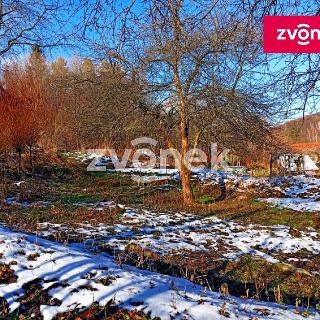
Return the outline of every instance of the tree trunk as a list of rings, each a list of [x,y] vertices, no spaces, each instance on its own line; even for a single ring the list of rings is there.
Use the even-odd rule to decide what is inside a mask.
[[[22,167],[21,162],[22,164],[22,150],[19,146],[17,150],[18,154],[18,175],[21,176]]]
[[[32,145],[30,142],[29,149],[29,153],[31,173],[33,176],[34,171],[33,156],[33,150]]]
[[[180,175],[182,187],[183,199],[184,203],[189,203],[193,202],[193,196],[191,186],[190,175],[190,171],[187,165],[187,153],[189,148],[188,131],[187,117],[186,104],[182,94],[180,97],[180,124],[181,146],[181,154]],[[181,92],[178,88],[179,96],[182,92],[182,89]]]
[[[180,128],[181,150],[181,161],[179,170],[180,174],[181,182],[182,186],[183,200],[184,204],[193,202],[193,196],[191,186],[190,175],[190,171],[187,165],[187,153],[189,149],[188,129],[187,118],[186,104],[183,93],[182,88],[179,77],[177,73],[175,73],[175,80],[180,101]]]
[[[189,149],[189,145],[188,132],[189,130],[187,120],[187,108],[180,80],[178,72],[175,72],[175,81],[180,101],[180,128],[181,150],[181,157],[180,170],[179,168],[182,187],[183,199],[184,204],[193,202],[193,196],[191,186],[190,175],[190,171],[187,165],[187,153]]]
[[[180,175],[182,187],[183,199],[184,203],[192,203],[193,201],[193,196],[191,186],[190,175],[190,171],[186,164],[186,155],[188,151],[188,139],[187,135],[182,133],[184,129],[183,127],[183,123],[181,123],[181,144],[182,142],[181,151],[181,158]]]
[[[176,3],[172,4],[172,12],[173,22],[174,44],[173,67],[174,81],[177,92],[178,100],[179,98],[180,126],[181,152],[180,175],[182,187],[183,200],[184,204],[188,204],[193,202],[193,196],[191,186],[190,175],[190,171],[186,164],[187,158],[186,158],[189,147],[189,131],[187,117],[187,99],[184,92],[181,79],[180,80],[179,66],[181,59],[181,54],[180,41],[182,29],[181,22],[179,16],[179,11],[181,7],[181,0]]]
[[[273,166],[273,157],[271,153],[270,157],[269,166],[269,176],[271,177],[272,176]]]

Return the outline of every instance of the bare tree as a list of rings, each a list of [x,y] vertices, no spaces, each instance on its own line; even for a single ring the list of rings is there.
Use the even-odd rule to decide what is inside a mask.
[[[194,2],[178,0],[163,1],[155,0],[146,2],[134,0],[127,5],[112,0],[109,5],[91,8],[93,13],[90,21],[94,29],[100,36],[99,42],[95,36],[95,46],[98,57],[107,58],[120,65],[136,80],[143,89],[144,93],[140,106],[144,111],[154,115],[162,126],[162,130],[169,147],[180,148],[181,159],[180,170],[184,203],[193,203],[189,171],[186,156],[192,142],[199,140],[204,131],[202,125],[205,119],[198,115],[206,115],[208,120],[208,132],[218,134],[210,123],[219,109],[238,110],[234,115],[253,114],[252,120],[272,113],[274,98],[269,98],[265,79],[261,80],[257,75],[263,73],[265,57],[262,53],[261,37],[262,26],[256,27],[257,21],[261,21],[262,4],[256,9],[256,2],[236,1],[212,1],[198,0]],[[226,121],[230,117],[227,112],[220,112],[220,119]],[[109,29],[108,24],[114,27]]]
[[[23,52],[22,49],[27,46],[37,45],[40,47],[53,47],[61,45],[71,44],[71,35],[76,33],[76,29],[72,29],[72,25],[70,19],[77,11],[77,7],[73,5],[73,2],[67,2],[59,0],[46,1],[44,0],[0,0],[0,57],[7,55],[11,52]]]

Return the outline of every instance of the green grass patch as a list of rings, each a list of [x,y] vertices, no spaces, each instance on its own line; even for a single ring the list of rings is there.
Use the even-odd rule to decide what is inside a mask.
[[[61,201],[62,203],[71,204],[82,204],[95,203],[103,200],[101,196],[97,195],[85,194],[66,194],[61,196]]]
[[[309,227],[319,229],[320,216],[316,213],[295,211],[290,209],[274,207],[270,206],[267,204],[253,200],[243,200],[237,201],[226,200],[216,204],[216,210],[213,210],[213,213],[226,219],[234,220],[239,222],[266,225],[284,225],[299,229],[305,229]],[[220,209],[224,204],[223,210]]]
[[[210,204],[214,202],[214,200],[211,196],[205,195],[201,196],[196,200],[200,203],[203,204]]]

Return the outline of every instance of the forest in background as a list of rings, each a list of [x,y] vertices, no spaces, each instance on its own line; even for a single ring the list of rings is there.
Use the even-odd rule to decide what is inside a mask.
[[[130,142],[137,137],[145,136],[156,138],[159,143],[158,148],[168,146],[167,135],[171,135],[175,142],[179,145],[179,132],[174,122],[178,122],[177,111],[168,100],[160,106],[155,104],[144,95],[143,89],[138,80],[133,77],[128,77],[119,65],[105,62],[95,64],[91,59],[75,57],[68,61],[60,57],[52,62],[47,61],[43,51],[35,45],[25,61],[11,61],[4,67],[1,83],[1,109],[0,122],[3,129],[1,142],[2,158],[15,160],[20,173],[23,160],[26,168],[33,170],[34,158],[38,150],[48,152],[82,151],[98,148],[112,148],[121,151],[130,146]],[[217,142],[220,148],[231,148],[233,153],[245,159],[258,160],[258,154],[262,149],[266,151],[271,150],[267,143],[272,135],[272,127],[259,112],[248,114],[235,110],[226,117],[227,109],[222,106],[211,112],[207,107],[193,113],[191,132],[193,146],[209,150],[211,142]],[[155,108],[161,108],[156,115],[154,111]],[[275,149],[275,143],[271,144]]]

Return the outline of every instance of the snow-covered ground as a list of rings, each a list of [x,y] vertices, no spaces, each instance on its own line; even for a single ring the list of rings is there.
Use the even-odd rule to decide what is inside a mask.
[[[235,260],[241,256],[248,255],[264,259],[271,263],[282,265],[286,263],[296,270],[313,261],[316,256],[320,255],[320,233],[312,228],[300,231],[284,226],[245,225],[215,217],[202,217],[182,212],[169,214],[150,211],[142,208],[131,208],[122,206],[110,201],[93,203],[76,203],[75,206],[84,206],[91,210],[102,211],[119,206],[123,213],[119,222],[92,224],[87,222],[64,224],[43,223],[38,225],[37,236],[15,232],[0,226],[0,262],[8,264],[18,278],[16,282],[0,284],[0,295],[9,303],[11,312],[19,308],[20,298],[25,294],[23,285],[35,280],[47,291],[49,296],[61,302],[56,304],[43,304],[40,309],[45,319],[52,319],[56,314],[77,308],[89,307],[95,302],[105,305],[111,302],[122,308],[139,310],[164,319],[224,319],[223,313],[231,319],[300,319],[304,318],[293,307],[226,296],[208,290],[187,280],[135,268],[131,266],[116,263],[116,258],[105,253],[112,252],[128,255],[130,245],[157,255],[163,263],[169,257],[186,259],[206,256],[206,263]],[[192,178],[205,185],[216,184],[224,184],[234,191],[237,196],[262,193],[260,200],[277,206],[303,211],[320,211],[320,179],[302,176],[289,177],[257,178],[209,169],[200,169],[192,171]],[[150,169],[137,167],[117,170],[129,175],[139,183],[145,183],[180,179],[176,169]],[[46,206],[49,204],[41,201],[32,203],[20,202],[12,197],[7,199],[7,204],[26,206],[32,205]],[[318,268],[316,264],[303,271],[311,276],[319,274]],[[320,313],[313,310],[307,319],[320,319]],[[111,160],[102,157],[96,165],[103,166]],[[65,246],[43,238],[60,240]],[[34,258],[29,260],[31,254]]]
[[[44,289],[48,290],[49,296],[61,300],[61,305],[41,305],[41,312],[45,319],[50,319],[57,314],[65,311],[89,306],[94,302],[104,305],[111,302],[127,309],[135,309],[142,310],[146,313],[151,312],[152,317],[157,316],[164,320],[168,319],[223,319],[222,314],[229,314],[229,319],[305,319],[291,307],[279,305],[272,303],[239,299],[231,296],[223,297],[217,293],[206,291],[201,287],[186,280],[141,270],[125,265],[121,267],[115,263],[114,259],[106,254],[97,256],[90,254],[77,244],[72,247],[65,246],[30,235],[19,233],[0,227],[0,251],[2,255],[1,262],[10,264],[17,277],[17,282],[0,285],[0,296],[5,298],[10,306],[10,311],[13,311],[19,307],[19,299],[24,293],[22,286],[26,283],[38,279]],[[307,319],[320,319],[320,314],[315,312]],[[27,257],[37,254],[36,259],[31,260]],[[105,282],[101,280],[109,279]]]
[[[270,182],[272,186],[276,186],[285,193],[283,198],[272,198],[262,199],[266,202],[278,207],[287,208],[298,211],[309,211],[311,212],[320,211],[320,178],[308,177],[301,175],[300,176],[276,178],[271,179]]]
[[[54,235],[58,239],[61,233],[67,232],[70,239],[83,239],[83,245],[93,249],[102,245],[109,248],[124,251],[128,245],[133,244],[145,249],[151,250],[161,256],[178,253],[196,252],[213,253],[223,259],[235,259],[241,255],[248,254],[266,259],[270,262],[279,262],[273,256],[280,252],[285,253],[294,253],[304,250],[316,255],[320,253],[320,234],[314,230],[302,231],[295,235],[290,232],[290,228],[283,226],[242,225],[234,222],[220,219],[216,217],[201,218],[195,215],[183,213],[163,214],[146,210],[135,210],[128,208],[122,217],[121,222],[114,225],[102,224],[95,226],[86,223],[74,225],[73,228],[64,225],[44,223],[39,225],[39,235],[46,237]]]
[[[320,213],[320,201],[314,201],[309,199],[299,198],[268,198],[262,200],[274,206],[282,208],[287,208],[298,211],[308,211],[312,212],[319,211]]]

